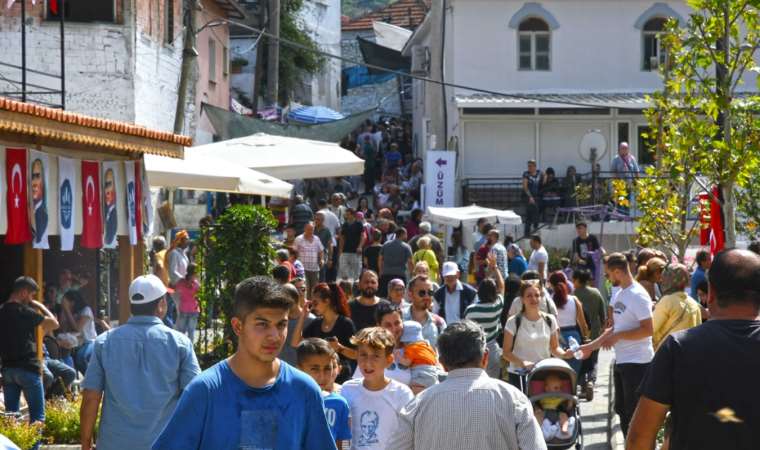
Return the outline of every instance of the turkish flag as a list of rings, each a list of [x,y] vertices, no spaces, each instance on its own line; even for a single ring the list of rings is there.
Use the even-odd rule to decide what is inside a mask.
[[[714,199],[718,199],[720,201],[711,200],[710,207],[711,212],[710,217],[710,226],[711,230],[710,241],[710,250],[712,255],[714,255],[722,250],[725,245],[725,239],[723,217],[721,205],[722,200],[722,194],[718,186],[714,186],[712,190]]]
[[[8,222],[5,240],[5,244],[21,244],[30,241],[32,237],[30,221],[28,211],[27,188],[27,149],[11,148],[6,148],[6,180],[7,186],[6,195],[7,217]]]
[[[143,231],[142,222],[142,204],[143,206],[142,197],[142,183],[141,160],[136,160],[134,163],[134,168],[135,172],[134,176],[135,180],[135,218],[137,242],[139,243],[142,238]]]
[[[100,170],[98,161],[82,161],[81,175],[82,185],[82,197],[83,225],[81,239],[80,243],[83,248],[101,248],[103,244],[103,220],[101,212],[100,185],[99,175]]]

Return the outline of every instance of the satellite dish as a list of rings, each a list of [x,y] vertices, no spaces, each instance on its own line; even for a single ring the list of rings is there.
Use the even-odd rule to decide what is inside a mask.
[[[580,143],[579,150],[580,157],[587,162],[593,164],[598,161],[601,160],[606,153],[606,139],[599,130],[589,130],[582,138]]]

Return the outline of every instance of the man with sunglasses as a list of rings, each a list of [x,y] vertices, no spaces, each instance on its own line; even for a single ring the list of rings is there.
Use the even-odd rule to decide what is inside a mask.
[[[431,280],[427,276],[421,275],[417,275],[409,282],[409,296],[411,303],[409,306],[403,309],[403,319],[406,321],[415,321],[421,324],[423,337],[434,349],[437,345],[438,337],[446,327],[446,322],[439,316],[430,311],[434,293]]]

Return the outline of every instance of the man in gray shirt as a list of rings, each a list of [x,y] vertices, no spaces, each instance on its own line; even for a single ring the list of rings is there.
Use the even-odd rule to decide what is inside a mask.
[[[618,154],[613,160],[611,166],[611,170],[614,174],[615,178],[625,180],[627,187],[627,197],[630,204],[634,197],[632,193],[633,184],[632,180],[637,177],[641,171],[634,156],[630,154],[629,146],[627,142],[621,142],[618,150]],[[627,214],[629,210],[628,205],[619,207],[622,213]]]
[[[412,253],[411,247],[405,242],[407,234],[406,230],[402,227],[397,227],[395,234],[395,239],[386,243],[382,246],[378,260],[378,267],[381,273],[379,284],[378,295],[383,298],[387,297],[387,287],[390,280],[397,278],[403,280],[405,284],[408,279],[407,274],[413,272]]]
[[[439,450],[457,450],[465,448],[484,450],[541,450],[547,448],[540,428],[534,417],[533,408],[528,398],[516,388],[502,381],[489,377],[484,370],[488,360],[485,335],[481,328],[472,321],[466,320],[449,325],[438,338],[438,348],[441,362],[448,372],[448,380],[425,390],[402,409],[399,414],[398,426],[387,447],[390,450],[434,449]],[[471,419],[463,426],[463,411]]]

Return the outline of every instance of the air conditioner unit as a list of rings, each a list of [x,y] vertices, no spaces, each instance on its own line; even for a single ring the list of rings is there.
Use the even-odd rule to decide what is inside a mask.
[[[655,70],[659,68],[660,61],[658,56],[651,56],[649,59],[650,66],[651,70]]]
[[[412,48],[411,69],[411,73],[415,75],[427,75],[429,71],[430,61],[430,52],[428,46],[414,45]]]

